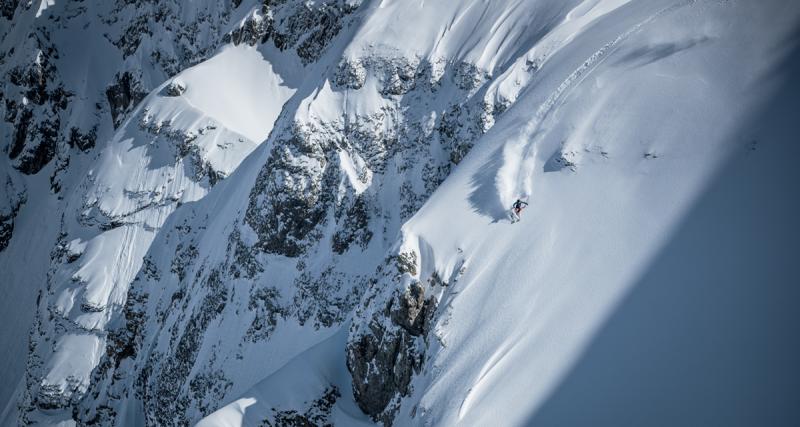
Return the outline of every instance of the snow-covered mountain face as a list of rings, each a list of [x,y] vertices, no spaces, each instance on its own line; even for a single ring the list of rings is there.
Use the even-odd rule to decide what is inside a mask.
[[[770,159],[791,158],[792,121],[777,113],[774,127],[752,126],[789,74],[779,73],[796,42],[800,8],[790,2],[611,0],[406,1],[372,0],[183,2],[44,0],[0,3],[1,156],[0,165],[0,269],[3,274],[0,333],[8,362],[0,368],[2,424],[87,425],[448,425],[527,424],[548,403],[605,320],[647,271],[720,171],[732,163],[753,176],[752,196],[764,188],[787,190],[787,212],[796,206],[792,179],[772,180]],[[530,202],[520,223],[509,224],[506,211],[517,197]],[[712,387],[715,398],[743,403]],[[732,281],[730,287],[742,291],[751,283]],[[763,268],[775,272],[784,265],[766,263]],[[698,275],[713,277],[713,264]],[[734,244],[720,253],[737,255]]]

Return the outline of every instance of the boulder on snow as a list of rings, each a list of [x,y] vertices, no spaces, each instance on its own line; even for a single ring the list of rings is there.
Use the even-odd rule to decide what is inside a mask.
[[[186,90],[186,84],[179,80],[175,79],[170,82],[165,88],[165,95],[175,97],[182,95]]]

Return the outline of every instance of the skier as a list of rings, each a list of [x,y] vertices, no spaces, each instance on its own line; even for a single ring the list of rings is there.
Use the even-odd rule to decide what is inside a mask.
[[[523,209],[527,207],[528,203],[519,199],[517,199],[512,206],[510,213],[511,222],[512,224],[521,220],[520,215]]]

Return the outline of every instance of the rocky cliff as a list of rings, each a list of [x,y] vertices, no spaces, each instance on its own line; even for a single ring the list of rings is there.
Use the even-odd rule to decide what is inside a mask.
[[[717,82],[710,77],[734,67],[742,43],[750,64],[776,64],[766,48],[796,22],[796,8],[787,7],[774,35],[755,37],[759,25],[780,14],[777,7],[694,1],[479,1],[406,3],[386,0],[56,1],[0,3],[0,136],[0,265],[7,273],[8,300],[2,307],[12,321],[1,327],[13,361],[2,370],[4,424],[189,426],[195,423],[265,425],[479,425],[502,407],[510,424],[522,424],[579,348],[681,216],[722,153],[739,153],[727,135],[734,125],[726,118],[747,113],[750,103],[733,109],[731,100],[763,70],[750,65]],[[509,230],[505,210],[517,197],[531,197],[530,223]],[[508,397],[528,388],[537,397],[515,409],[490,402],[490,384]],[[506,361],[527,355],[535,362],[517,378],[499,377],[515,371]],[[568,338],[547,341],[562,324]],[[741,35],[724,24],[729,20],[743,24]],[[712,113],[701,121],[699,104]],[[588,314],[574,317],[572,304]]]

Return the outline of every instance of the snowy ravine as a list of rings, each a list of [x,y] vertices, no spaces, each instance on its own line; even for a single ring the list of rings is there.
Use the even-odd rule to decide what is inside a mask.
[[[790,1],[700,0],[246,0],[214,1],[96,0],[0,1],[0,340],[5,362],[0,368],[0,425],[188,426],[381,425],[792,425],[800,422],[800,329],[795,260],[800,253],[798,141],[800,22],[800,5]],[[510,224],[507,210],[518,197],[530,202],[519,223]]]

